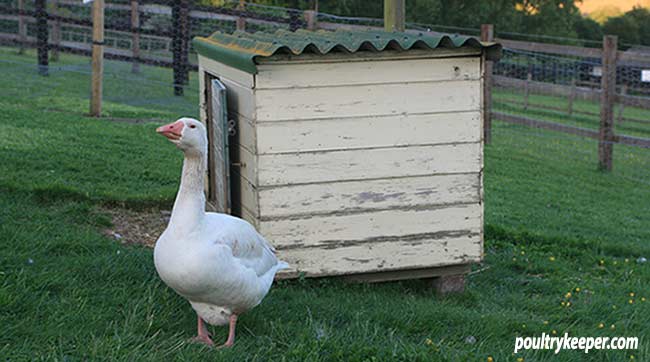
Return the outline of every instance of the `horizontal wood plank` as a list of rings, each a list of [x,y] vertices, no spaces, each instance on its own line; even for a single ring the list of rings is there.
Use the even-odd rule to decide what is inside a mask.
[[[251,211],[244,207],[242,207],[241,212],[241,218],[245,220],[255,227],[257,230],[259,227],[259,220]]]
[[[255,154],[257,149],[257,139],[256,130],[255,126],[253,122],[242,115],[235,113],[229,113],[228,116],[229,120],[236,120],[236,127],[235,134],[233,138],[235,143],[240,145],[250,151],[251,153]]]
[[[334,181],[371,179],[393,177],[415,176],[430,175],[444,173],[466,173],[479,172],[481,163],[480,142],[474,143],[368,149],[290,154],[258,155],[258,186],[282,185]]]
[[[471,264],[454,264],[454,265],[434,267],[420,268],[413,269],[409,268],[390,271],[362,273],[354,274],[343,277],[344,280],[351,282],[371,283],[402,280],[425,279],[429,279],[442,276],[463,275],[468,274],[471,270]]]
[[[461,231],[469,231],[479,234],[482,205],[476,203],[470,204],[423,208],[397,209],[348,214],[344,213],[334,215],[318,216],[296,219],[261,220],[260,225],[260,232],[279,249],[291,249],[322,246],[330,248],[336,248],[347,245],[380,242],[386,239],[403,239],[443,238]]]
[[[500,38],[496,38],[495,41],[501,44],[505,48],[529,51],[573,56],[597,58],[601,58],[602,54],[602,48],[590,48],[577,46],[553,44],[551,43],[539,43],[527,41],[513,40]]]
[[[261,122],[257,124],[259,138],[258,145],[260,154],[295,152],[325,150],[335,150],[372,147],[386,147],[461,142],[478,142],[481,138],[481,126],[480,111],[442,113],[413,115],[403,114],[381,117],[358,117],[354,118],[275,122]]]
[[[373,61],[316,63],[282,64],[267,63],[259,65],[255,88],[260,89],[308,87],[343,86],[358,84],[372,84],[456,80],[478,80],[480,76],[480,56],[461,58],[451,58]]]
[[[591,129],[584,128],[568,125],[547,121],[538,120],[527,117],[499,112],[492,112],[492,117],[497,120],[503,121],[509,123],[524,125],[534,128],[543,129],[561,132],[594,139],[598,139],[600,131]]]
[[[258,217],[259,213],[258,195],[257,191],[253,185],[249,181],[243,177],[236,170],[231,174],[232,180],[231,182],[239,183],[237,185],[240,195],[240,200],[238,200],[241,205],[242,206],[247,209],[251,216]]]
[[[282,250],[278,250],[278,256],[289,263],[290,268],[279,273],[280,278],[285,275],[291,276],[303,271],[307,276],[340,275],[386,271],[408,268],[422,268],[451,265],[466,264],[478,262],[482,259],[482,244],[478,234],[470,234],[451,237],[405,241],[391,240],[381,243],[352,245],[333,249],[325,248],[313,248]]]
[[[255,187],[257,186],[258,178],[256,163],[257,156],[256,156],[248,150],[242,146],[238,146],[230,149],[235,152],[231,156],[231,160],[234,160],[240,164],[239,168],[239,172],[242,177],[246,179],[249,183]]]
[[[270,89],[256,91],[257,117],[258,122],[266,121],[355,117],[442,112],[471,111],[480,109],[480,83],[477,79],[465,81],[444,81],[440,82],[384,84],[337,87]]]
[[[343,212],[359,210],[379,210],[405,206],[414,207],[427,205],[463,203],[479,203],[479,173],[470,174],[442,175],[372,180],[324,183],[278,187],[259,190],[260,213],[263,218],[271,218],[284,217],[295,215],[311,215],[336,212]]]

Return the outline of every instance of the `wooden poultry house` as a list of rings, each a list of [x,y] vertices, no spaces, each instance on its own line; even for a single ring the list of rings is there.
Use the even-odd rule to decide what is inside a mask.
[[[486,59],[495,59],[500,53],[500,45],[480,43],[475,38],[439,36],[427,34],[345,31],[279,31],[272,33],[215,33],[208,37],[195,37],[193,44],[199,56],[201,118],[209,130],[209,168],[206,184],[209,209],[232,213],[249,221],[276,247],[279,256],[293,267],[279,277],[350,275],[363,280],[384,280],[431,277],[465,273],[469,265],[483,259],[483,191],[482,70]]]

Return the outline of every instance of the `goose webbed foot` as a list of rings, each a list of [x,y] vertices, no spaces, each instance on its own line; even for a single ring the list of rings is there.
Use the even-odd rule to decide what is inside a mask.
[[[227,340],[224,344],[217,347],[218,348],[228,348],[234,345],[235,335],[235,331],[237,319],[237,315],[233,313],[230,317],[229,322],[229,334]]]
[[[201,343],[206,345],[210,347],[214,347],[214,343],[211,339],[211,336],[205,324],[201,318],[201,317],[197,316],[197,330],[198,335],[191,340],[194,342]]]

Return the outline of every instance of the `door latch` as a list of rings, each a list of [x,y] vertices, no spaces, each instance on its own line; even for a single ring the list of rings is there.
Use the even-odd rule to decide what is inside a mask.
[[[237,132],[236,128],[236,124],[235,120],[231,119],[228,122],[227,127],[228,125],[228,135],[231,136],[235,136]]]

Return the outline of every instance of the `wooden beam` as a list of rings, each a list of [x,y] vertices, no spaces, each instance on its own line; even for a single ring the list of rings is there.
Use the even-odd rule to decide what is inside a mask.
[[[181,47],[181,62],[182,70],[181,74],[182,78],[182,85],[189,85],[189,52],[191,32],[191,25],[189,16],[190,6],[190,0],[180,0],[181,4],[181,40],[182,38]]]
[[[635,146],[645,148],[650,148],[650,139],[647,139],[630,136],[620,135],[616,136],[615,137],[615,142],[617,143],[626,145],[631,146]]]
[[[461,265],[454,265],[437,267],[414,269],[396,270],[381,272],[376,272],[353,274],[341,277],[344,281],[370,283],[392,281],[412,279],[427,279],[445,276],[467,274],[471,269],[471,265],[465,264]]]
[[[184,91],[183,86],[183,66],[182,61],[183,41],[182,37],[183,37],[181,14],[182,0],[177,0],[172,2],[172,14],[171,18],[172,22],[172,46],[173,68],[173,91],[175,96],[182,96]]]
[[[19,46],[19,54],[23,54],[26,46],[27,40],[27,25],[25,17],[23,14],[25,10],[25,0],[18,0],[18,13],[19,11],[18,20]]]
[[[384,27],[385,31],[390,32],[405,32],[405,0],[384,0]]]
[[[40,75],[48,75],[49,71],[48,69],[49,65],[48,56],[48,28],[47,19],[46,0],[35,0],[34,6],[35,6],[36,29],[37,49],[38,70]]]
[[[294,32],[302,28],[303,24],[303,20],[301,18],[301,12],[293,9],[298,9],[300,5],[298,0],[290,0],[286,6],[290,9],[286,9],[286,13],[289,19],[289,31]]]
[[[530,68],[528,71],[526,80],[524,86],[524,110],[527,110],[529,101],[530,89],[530,84],[532,80],[532,72]]]
[[[58,47],[61,41],[61,22],[59,19],[55,19],[52,25],[52,32],[51,37],[53,46],[51,50],[51,61],[59,61],[59,52]],[[57,16],[55,15],[59,15],[58,6],[58,0],[51,0],[51,14]]]
[[[599,131],[592,129],[578,127],[552,122],[533,119],[532,118],[499,112],[493,112],[493,118],[508,123],[528,126],[534,128],[560,132],[580,136],[597,140],[600,136]],[[615,143],[646,148],[650,148],[650,139],[620,135],[622,136],[615,136],[610,142],[610,144]]]
[[[504,48],[508,48],[533,52],[537,52],[567,56],[573,56],[591,58],[602,58],[602,49],[577,46],[533,42],[496,38],[497,42],[501,43]],[[628,51],[618,51],[618,60],[622,63],[628,63],[634,66],[646,66],[650,67],[650,60],[646,54],[641,52]]]
[[[602,50],[598,48],[590,48],[575,46],[551,44],[549,43],[540,43],[525,41],[512,40],[500,38],[496,38],[497,42],[501,43],[504,48],[508,48],[533,52],[538,52],[574,56],[596,58],[601,58]]]
[[[614,138],[614,108],[616,97],[616,69],[617,47],[617,36],[606,35],[603,39],[602,66],[601,87],[601,95],[600,100],[601,104],[600,115],[599,144],[599,166],[601,170],[612,171],[613,144]]]
[[[93,34],[92,57],[92,69],[91,92],[90,115],[96,117],[100,117],[102,108],[102,94],[103,72],[104,33],[104,0],[94,0],[92,6]]]
[[[619,124],[623,123],[624,119],[624,115],[625,103],[621,102],[620,101],[618,112],[618,122]],[[625,96],[627,92],[627,85],[623,84],[621,88],[620,94],[621,98]]]
[[[140,37],[139,30],[140,26],[139,11],[139,7],[138,0],[131,0],[130,4],[131,18],[132,45],[131,43],[133,60],[132,67],[132,73],[139,73],[140,69],[139,65],[140,51]]]
[[[491,144],[491,131],[492,127],[491,116],[492,97],[493,75],[492,77],[493,69],[493,62],[488,60],[483,55],[482,59],[483,65],[483,90],[482,99],[483,121],[483,127],[484,144]],[[492,24],[483,24],[481,27],[481,41],[490,42],[494,40],[494,29]]]
[[[568,100],[568,110],[567,110],[570,117],[573,113],[574,103],[576,96],[576,81],[574,77],[571,81],[571,89]]]
[[[242,16],[239,16],[236,21],[236,30],[241,31],[245,31],[246,29],[246,18]],[[245,2],[244,0],[240,0],[237,9],[241,11],[245,11]]]
[[[314,10],[307,10],[305,11],[304,12],[304,18],[306,22],[308,31],[309,30],[316,30],[317,26],[317,12]]]
[[[537,120],[531,118],[498,112],[493,112],[493,118],[509,123],[524,125],[534,128],[556,131],[594,139],[598,139],[598,131],[596,130],[572,126],[553,122]]]

